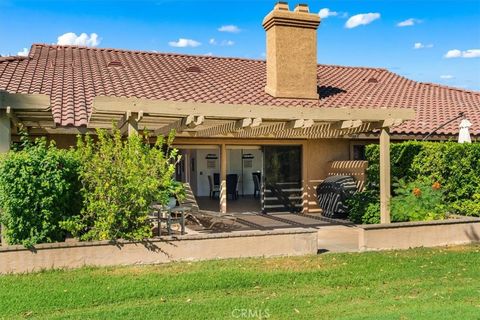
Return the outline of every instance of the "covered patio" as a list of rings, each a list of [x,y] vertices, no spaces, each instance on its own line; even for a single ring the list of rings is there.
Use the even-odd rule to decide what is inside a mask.
[[[49,97],[44,95],[14,94],[2,92],[0,96],[0,125],[1,135],[0,148],[3,152],[9,149],[11,135],[21,126],[28,128],[30,134],[73,133],[94,132],[95,128],[111,129],[113,121],[126,136],[147,130],[152,136],[168,134],[173,129],[176,133],[175,145],[196,147],[212,145],[219,149],[220,195],[218,201],[218,212],[227,214],[227,206],[232,205],[233,211],[250,211],[259,207],[247,205],[245,209],[235,208],[235,204],[227,199],[227,148],[237,146],[297,146],[301,149],[299,185],[301,213],[308,214],[316,210],[315,188],[319,181],[325,178],[325,165],[329,157],[345,157],[344,153],[336,154],[338,146],[359,134],[373,131],[378,133],[381,153],[380,162],[381,215],[382,223],[390,222],[388,205],[390,196],[390,171],[389,148],[390,140],[389,129],[413,118],[415,114],[414,110],[405,108],[309,108],[300,106],[237,105],[214,103],[182,102],[149,99],[99,96],[94,98],[87,128],[80,131],[76,128],[57,128],[52,120]]]
[[[390,186],[389,129],[413,118],[415,113],[412,109],[400,108],[308,108],[301,106],[236,105],[213,103],[179,102],[134,98],[110,97],[96,97],[93,102],[93,111],[89,119],[88,128],[110,128],[112,119],[116,121],[118,127],[127,135],[134,134],[140,131],[148,131],[155,135],[166,135],[173,129],[176,133],[175,144],[181,146],[215,146],[219,148],[220,193],[218,201],[218,212],[223,213],[241,211],[250,211],[258,208],[245,202],[244,209],[237,209],[235,204],[227,199],[227,148],[237,146],[297,146],[301,149],[300,161],[301,173],[299,184],[301,213],[309,214],[315,206],[315,186],[326,175],[321,165],[325,163],[321,158],[328,159],[330,150],[334,150],[337,142],[351,138],[361,133],[378,132],[381,149],[380,165],[381,169],[381,218],[383,223],[390,223],[389,210]],[[226,209],[231,202],[233,210]],[[326,150],[323,145],[318,144],[330,144]],[[208,205],[212,207],[212,202],[208,201]]]

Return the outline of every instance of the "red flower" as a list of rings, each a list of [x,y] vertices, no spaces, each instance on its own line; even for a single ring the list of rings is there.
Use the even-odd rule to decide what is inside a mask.
[[[432,189],[435,190],[439,190],[441,188],[441,184],[437,181],[432,185]]]
[[[414,196],[418,197],[421,196],[422,192],[419,188],[414,188],[412,192]]]

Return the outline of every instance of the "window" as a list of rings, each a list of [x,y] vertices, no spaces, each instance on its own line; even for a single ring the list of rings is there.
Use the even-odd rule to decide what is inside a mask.
[[[365,148],[365,144],[354,144],[352,148],[353,152],[352,153],[353,160],[366,160]]]

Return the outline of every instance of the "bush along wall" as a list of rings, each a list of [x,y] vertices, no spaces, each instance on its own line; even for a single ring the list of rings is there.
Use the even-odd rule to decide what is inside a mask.
[[[148,136],[134,135],[124,139],[118,129],[114,129],[111,133],[105,130],[98,130],[96,142],[89,136],[80,137],[77,146],[78,158],[82,159],[80,170],[80,178],[82,185],[83,207],[79,214],[62,223],[67,230],[82,240],[111,240],[120,239],[141,240],[152,236],[152,230],[148,215],[153,202],[167,204],[170,196],[182,194],[180,187],[173,179],[176,164],[179,159],[178,151],[171,147],[174,137],[173,132],[166,138],[159,136],[154,146],[150,145]]]
[[[179,159],[178,151],[172,147],[174,131],[167,137],[158,137],[153,147],[147,135],[136,135],[126,138],[122,137],[119,130],[115,128],[111,131],[99,130],[95,142],[89,135],[78,138],[77,148],[69,150],[58,149],[53,142],[49,143],[43,138],[31,143],[27,136],[23,136],[21,146],[0,158],[0,221],[6,228],[4,235],[8,244],[21,244],[27,247],[40,243],[64,241],[67,235],[70,234],[83,240],[112,240],[121,239],[142,240],[152,236],[152,230],[148,215],[152,203],[167,204],[172,195],[181,200],[184,195],[183,185],[173,179],[176,164]]]
[[[480,144],[459,144],[455,142],[424,142],[411,141],[391,144],[391,152],[392,199],[391,214],[392,221],[413,221],[418,220],[443,219],[447,213],[476,216],[480,216]],[[356,223],[379,223],[379,145],[369,145],[366,149],[366,154],[369,165],[367,172],[367,180],[365,192],[358,193],[349,201],[350,209],[349,218]]]
[[[38,243],[47,242],[64,241],[67,232],[60,227],[60,222],[79,213],[82,201],[80,194],[81,187],[78,176],[79,161],[73,151],[57,149],[54,143],[49,143],[43,138],[30,143],[27,137],[23,137],[20,150],[12,150],[0,159],[0,197],[1,211],[0,220],[6,228],[4,235],[8,244],[22,244],[28,247]]]

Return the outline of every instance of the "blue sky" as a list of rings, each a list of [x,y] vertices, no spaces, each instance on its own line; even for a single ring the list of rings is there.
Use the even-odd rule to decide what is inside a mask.
[[[101,47],[195,54],[208,54],[262,59],[265,51],[265,35],[261,25],[262,18],[271,10],[276,1],[196,1],[192,0],[176,1],[172,0],[142,1],[26,1],[0,0],[0,55],[16,54],[34,43],[58,43],[58,37],[71,32],[62,38],[63,43],[81,43]],[[427,0],[419,1],[387,0],[313,1],[303,0],[296,2],[289,2],[291,10],[297,2],[309,4],[311,12],[317,13],[324,8],[328,8],[330,15],[322,20],[318,33],[318,63],[329,64],[383,67],[412,79],[427,82],[432,82],[469,89],[480,90],[480,0],[453,1],[445,0]],[[356,26],[352,21],[363,21],[368,23]],[[410,26],[398,26],[402,22]],[[83,33],[87,34],[76,40]],[[98,36],[90,38],[93,33]]]

